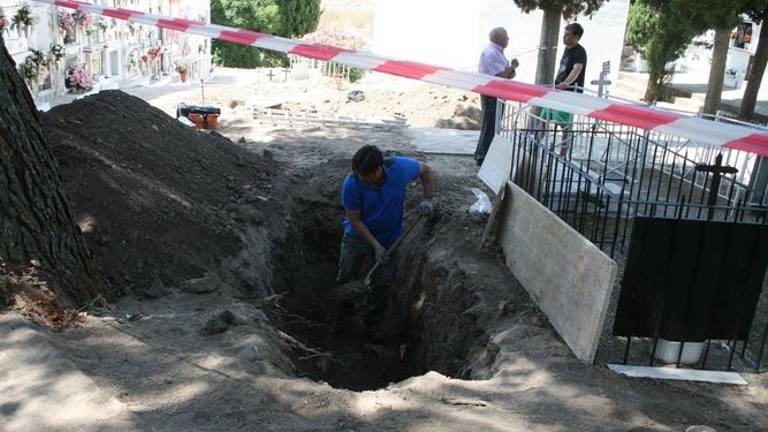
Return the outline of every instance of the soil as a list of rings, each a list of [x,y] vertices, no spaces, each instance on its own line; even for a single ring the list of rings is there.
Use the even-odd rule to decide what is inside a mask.
[[[198,278],[222,265],[222,260],[237,255],[245,246],[242,232],[245,225],[256,223],[262,211],[276,206],[271,190],[277,171],[271,162],[233,145],[218,134],[201,133],[188,128],[138,99],[118,91],[106,91],[87,99],[57,107],[44,116],[44,128],[57,158],[76,220],[110,282],[124,293],[160,297],[164,286],[174,286],[187,279]],[[265,296],[264,288],[246,283],[239,277],[238,291]],[[242,201],[251,204],[247,212],[239,211]]]
[[[205,84],[172,85],[162,88],[140,87],[126,90],[132,94],[147,100],[170,115],[174,115],[179,101],[185,101],[190,104],[213,104],[222,110],[223,126],[252,123],[254,109],[272,108],[299,114],[321,114],[327,116],[346,116],[406,121],[410,127],[436,127],[458,129],[479,130],[482,117],[479,94],[373,72],[366,73],[361,80],[351,83],[321,76],[318,70],[311,70],[309,74],[298,79],[280,69],[241,70],[237,69],[222,69],[217,71],[218,77]],[[361,100],[350,98],[352,92],[363,96]],[[262,142],[265,137],[256,135],[250,139]]]
[[[402,132],[292,125],[267,128],[245,116],[225,121],[219,133],[192,131],[141,100],[119,92],[104,92],[49,112],[43,117],[76,216],[99,265],[125,296],[91,309],[83,325],[60,333],[39,326],[35,330],[103,392],[115,398],[131,415],[115,427],[81,421],[80,430],[263,430],[366,431],[565,430],[682,431],[692,425],[707,425],[719,430],[763,430],[768,428],[766,378],[757,374],[746,374],[747,388],[626,378],[577,361],[506,267],[495,248],[478,248],[487,218],[467,213],[474,199],[469,187],[481,187],[472,158],[419,155]],[[438,174],[437,218],[419,226],[402,245],[398,286],[391,299],[390,333],[383,343],[369,343],[354,318],[362,312],[356,309],[346,315],[351,323],[335,335],[327,318],[326,292],[332,288],[340,236],[339,185],[349,169],[351,154],[363,144],[377,144],[391,153],[416,157],[432,165]],[[414,222],[420,187],[410,187],[406,207],[406,223]],[[43,430],[66,430],[50,421],[53,411],[26,418]],[[0,409],[0,418],[17,425],[13,412]],[[32,407],[35,393],[15,403]],[[58,376],[50,376],[51,385],[60,385]],[[7,406],[2,391],[0,407]]]

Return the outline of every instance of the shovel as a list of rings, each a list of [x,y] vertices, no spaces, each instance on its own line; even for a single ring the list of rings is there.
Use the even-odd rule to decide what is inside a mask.
[[[381,262],[387,259],[392,253],[398,249],[402,242],[413,230],[423,217],[420,213],[416,220],[411,224],[407,228],[396,241],[385,253],[381,260],[376,262],[363,280],[354,281],[338,286],[331,294],[330,299],[334,302],[341,302],[355,298],[367,292],[370,287],[372,275],[379,267]]]

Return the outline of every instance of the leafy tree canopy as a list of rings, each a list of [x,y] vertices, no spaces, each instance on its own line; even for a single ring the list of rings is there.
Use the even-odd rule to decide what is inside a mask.
[[[293,37],[302,36],[315,30],[320,19],[320,0],[213,0],[211,4],[211,23],[245,29],[287,37]],[[250,68],[262,66],[278,66],[286,63],[285,55],[228,42],[213,40],[213,52],[216,63],[226,66]]]
[[[564,18],[571,18],[577,15],[591,15],[601,7],[606,0],[513,0],[515,4],[523,10],[523,12],[528,13],[537,9],[541,9],[562,8],[562,14]]]

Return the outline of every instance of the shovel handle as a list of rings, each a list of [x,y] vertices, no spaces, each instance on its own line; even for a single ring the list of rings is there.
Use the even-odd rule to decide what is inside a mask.
[[[381,261],[377,261],[371,269],[367,274],[365,280],[365,285],[370,286],[371,278],[373,274],[378,268],[381,262],[388,258],[400,245],[404,239],[410,234],[423,217],[420,213],[415,221],[407,227],[406,231],[401,234],[394,244],[387,249]]]

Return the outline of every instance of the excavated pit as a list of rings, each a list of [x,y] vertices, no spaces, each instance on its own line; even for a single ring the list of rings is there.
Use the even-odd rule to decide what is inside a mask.
[[[297,375],[328,383],[334,387],[358,391],[379,389],[395,382],[433,370],[454,378],[471,378],[470,355],[488,342],[482,323],[472,317],[466,320],[460,315],[471,307],[472,295],[466,292],[466,284],[454,283],[428,259],[428,251],[423,238],[432,227],[421,222],[401,246],[397,282],[390,300],[389,316],[386,320],[386,339],[375,343],[368,339],[363,319],[366,298],[362,297],[355,302],[338,305],[326,301],[334,288],[342,229],[338,209],[323,203],[304,203],[295,214],[296,225],[293,239],[281,249],[285,252],[281,258],[286,273],[282,290],[275,290],[283,295],[282,310],[272,316],[281,329],[317,352],[291,352]]]

